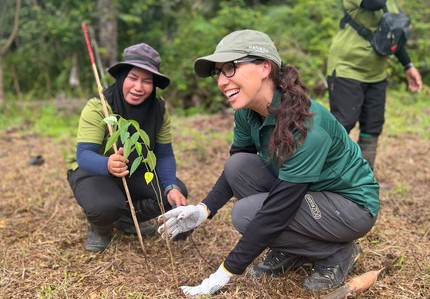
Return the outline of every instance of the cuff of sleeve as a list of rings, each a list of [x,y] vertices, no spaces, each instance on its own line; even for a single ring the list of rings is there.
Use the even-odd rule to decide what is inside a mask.
[[[206,216],[209,217],[210,213],[211,213],[207,206],[205,206],[207,205],[203,203],[199,203],[199,205],[203,206],[203,207],[207,214]]]
[[[404,66],[404,71],[406,71],[410,69],[411,68],[415,67],[413,63],[411,62],[409,63],[408,64]]]
[[[224,262],[223,262],[220,267],[221,268],[223,269],[228,276],[232,277],[234,274],[227,270],[224,265]]]

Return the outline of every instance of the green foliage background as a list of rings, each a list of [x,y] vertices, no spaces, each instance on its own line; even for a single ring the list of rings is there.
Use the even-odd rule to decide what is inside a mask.
[[[331,40],[337,29],[341,13],[341,0],[257,1],[234,0],[230,1],[200,0],[132,0],[112,0],[118,12],[119,26],[118,47],[120,54],[124,48],[134,43],[145,42],[158,49],[162,58],[162,71],[171,77],[173,84],[162,94],[173,107],[195,111],[218,112],[227,106],[211,79],[200,79],[194,74],[193,63],[196,58],[211,53],[222,36],[234,30],[249,28],[264,31],[272,37],[284,61],[298,67],[312,97],[325,100],[325,76],[326,60]],[[37,1],[23,0],[19,33],[13,47],[5,58],[4,65],[6,94],[9,101],[17,100],[12,69],[16,71],[21,93],[21,100],[44,100],[59,96],[87,98],[97,93],[81,28],[81,21],[97,26],[98,14],[95,1],[75,0],[56,1],[52,0]],[[410,56],[420,70],[426,85],[430,82],[430,57],[426,55],[430,45],[428,35],[430,24],[430,0],[400,0],[403,9],[412,19],[412,38],[408,43]],[[392,57],[388,71],[392,89],[405,90],[404,73],[400,64]],[[71,56],[74,51],[78,52],[81,87],[73,89],[68,83],[71,66]],[[10,13],[3,3],[2,12]],[[8,19],[2,17],[2,26]],[[4,33],[0,39],[8,36]]]

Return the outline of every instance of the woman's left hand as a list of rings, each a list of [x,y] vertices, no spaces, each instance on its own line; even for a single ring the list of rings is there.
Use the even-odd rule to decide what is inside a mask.
[[[173,189],[169,191],[167,195],[167,199],[171,206],[173,207],[177,207],[187,205],[187,201],[183,194],[177,189]]]

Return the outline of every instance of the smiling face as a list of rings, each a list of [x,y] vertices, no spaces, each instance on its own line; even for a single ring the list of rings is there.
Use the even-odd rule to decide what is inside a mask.
[[[153,80],[153,74],[150,72],[143,69],[137,67],[133,67],[129,72],[124,81],[123,86],[123,94],[125,101],[131,105],[138,105],[144,102],[150,95],[153,91],[154,87]]]
[[[227,78],[224,74],[220,73],[218,80],[218,86],[221,91],[226,97],[235,110],[242,109],[251,109],[263,115],[267,115],[267,106],[270,105],[273,95],[273,85],[269,77],[271,66],[268,61],[264,61],[263,63],[257,64],[250,62],[241,63],[236,65],[236,71],[233,77]],[[220,68],[224,63],[216,63],[215,67]]]

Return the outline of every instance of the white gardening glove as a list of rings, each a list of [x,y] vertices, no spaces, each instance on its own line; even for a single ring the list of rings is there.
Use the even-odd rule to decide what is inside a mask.
[[[180,287],[185,295],[190,296],[194,296],[198,295],[207,294],[211,295],[222,289],[229,281],[233,274],[229,272],[229,271],[225,269],[224,264],[221,265],[216,272],[212,274],[199,285],[194,287],[186,286],[182,286]]]
[[[162,224],[158,227],[158,233],[162,234],[162,237],[165,237],[165,233],[167,232],[169,238],[172,239],[179,234],[193,229],[199,225],[207,219],[209,212],[205,204],[201,203],[197,205],[190,205],[177,207],[158,217],[158,222]],[[164,218],[166,222],[164,225]]]

